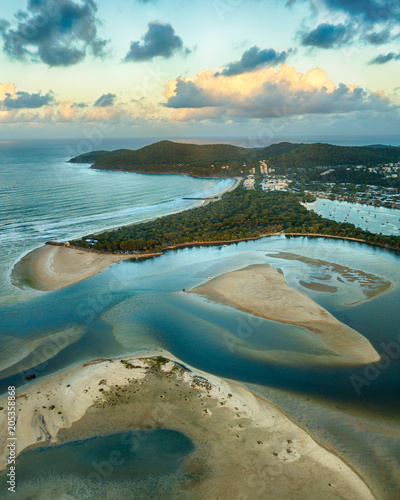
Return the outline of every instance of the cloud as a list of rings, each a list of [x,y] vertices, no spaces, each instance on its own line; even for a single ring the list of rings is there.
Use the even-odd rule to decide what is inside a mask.
[[[16,86],[12,82],[7,84],[0,84],[0,107],[2,111],[29,109],[36,109],[51,105],[55,103],[54,97],[51,92],[44,94],[42,92],[34,93],[30,93],[23,91],[16,91]]]
[[[147,123],[161,122],[165,119],[160,112],[166,115],[166,109],[141,102],[134,103],[128,102],[111,105],[105,105],[116,97],[112,94],[105,94],[97,100],[102,106],[89,105],[83,102],[76,102],[65,100],[55,100],[51,92],[44,94],[40,92],[32,94],[25,92],[17,91],[14,83],[0,84],[0,123],[19,124],[26,126],[39,124],[44,125],[63,123],[75,124],[79,126],[93,125],[97,126],[102,123],[138,126]]]
[[[355,17],[360,17],[365,22],[373,24],[379,23],[393,19],[400,20],[400,6],[397,0],[385,0],[381,1],[369,0],[321,0],[328,8],[348,14]]]
[[[183,50],[186,54],[189,53],[189,49],[184,49],[182,39],[176,35],[175,31],[171,25],[157,22],[152,22],[148,24],[148,30],[142,38],[142,41],[131,42],[130,48],[124,60],[125,62],[134,61],[147,61],[157,57],[169,58],[176,52]]]
[[[113,106],[116,96],[115,94],[107,93],[108,94],[104,94],[98,98],[94,104],[95,107],[103,107]]]
[[[50,93],[44,94],[38,93],[30,94],[27,92],[18,91],[15,95],[8,94],[5,98],[1,103],[2,107],[9,110],[12,109],[31,109],[40,108],[44,106],[52,104],[54,101],[54,97]]]
[[[391,38],[391,33],[389,29],[386,29],[379,32],[370,32],[365,34],[365,40],[369,43],[373,45],[381,45],[390,42]]]
[[[343,46],[345,44],[352,38],[352,33],[347,26],[343,24],[335,25],[322,23],[311,32],[303,34],[301,42],[303,46],[310,46],[322,48],[330,48]]]
[[[373,93],[360,87],[342,84],[336,85],[329,80],[325,72],[317,68],[311,70],[304,74],[296,71],[294,67],[284,65],[279,68],[263,68],[253,72],[229,77],[223,75],[217,76],[210,70],[199,73],[193,78],[184,78],[171,81],[166,85],[164,106],[174,110],[173,117],[179,120],[199,120],[221,118],[248,118],[259,119],[284,116],[298,116],[314,114],[345,114],[357,111],[386,111],[395,108],[387,97],[380,93]]]
[[[399,61],[400,59],[400,53],[396,54],[396,53],[391,52],[389,53],[380,55],[370,61],[369,65],[382,65],[392,61]]]
[[[94,0],[82,0],[78,3],[74,0],[28,0],[26,11],[19,11],[15,14],[13,27],[6,20],[0,20],[0,30],[3,41],[3,49],[6,54],[13,59],[29,60],[33,62],[42,62],[50,66],[70,66],[81,62],[86,56],[88,52],[97,57],[104,56],[104,49],[107,42],[99,38],[97,31],[98,21],[96,17],[97,11],[97,6]]]
[[[398,0],[312,0],[287,0],[286,4],[289,6],[299,2],[308,2],[315,13],[322,8],[324,8],[331,12],[336,12],[345,14],[353,18],[358,18],[363,21],[372,24],[376,24],[391,20],[400,20],[400,6]]]
[[[261,49],[257,46],[254,46],[246,51],[245,51],[240,60],[235,62],[229,63],[222,71],[215,73],[216,76],[220,75],[229,76],[236,75],[258,69],[263,66],[275,66],[285,62],[292,50],[278,52],[274,49]]]
[[[400,25],[400,2],[395,0],[288,0],[287,6],[302,1],[308,1],[311,6],[314,15],[318,14],[321,24],[315,29],[301,32],[302,44],[325,49],[335,47],[341,47],[348,43],[360,42],[375,45],[381,45],[393,41],[397,38]],[[341,19],[341,24],[331,24],[332,17]]]

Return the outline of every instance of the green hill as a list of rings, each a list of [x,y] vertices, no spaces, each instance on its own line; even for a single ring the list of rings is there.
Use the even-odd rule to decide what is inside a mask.
[[[131,152],[131,150],[125,149],[121,149],[119,150],[111,151],[103,150],[95,151],[83,154],[75,157],[69,160],[69,163],[90,163],[92,164],[98,160],[104,158],[109,157],[111,158],[122,155],[125,155]]]
[[[304,168],[312,168],[318,166],[357,165],[375,165],[379,163],[383,163],[396,162],[400,161],[400,148],[389,146],[378,146],[350,147],[336,146],[328,144],[317,143],[313,144],[305,144],[289,145],[294,147],[286,147],[286,151],[282,148],[282,152],[271,156],[271,166],[286,168],[291,168],[295,167]],[[274,145],[261,150],[260,155],[269,155],[277,145]]]
[[[311,169],[318,166],[357,165],[375,165],[379,163],[388,163],[400,161],[400,148],[396,147],[378,145],[359,147],[344,147],[321,143],[309,144],[298,144],[286,142],[271,145],[262,149],[244,148],[226,144],[216,144],[202,145],[178,143],[164,140],[136,150],[96,151],[78,156],[69,161],[76,163],[93,163],[92,168],[110,170],[129,171],[143,173],[166,173],[185,174],[195,176],[232,177],[248,174],[251,168],[257,167],[258,159],[268,160],[269,166],[277,168],[282,172],[287,170],[302,169]]]
[[[201,145],[177,143],[164,140],[137,150],[115,155],[105,155],[101,152],[100,156],[96,159],[92,167],[98,169],[107,169],[148,173],[180,173],[201,176],[213,175],[218,176],[228,176],[225,167],[227,162],[234,162],[229,164],[231,176],[239,174],[243,158],[255,157],[255,150],[237,147],[232,145],[220,144]]]

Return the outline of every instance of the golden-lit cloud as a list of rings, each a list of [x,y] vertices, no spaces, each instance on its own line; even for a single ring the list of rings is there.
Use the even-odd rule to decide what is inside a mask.
[[[0,83],[0,101],[3,101],[8,95],[15,96],[16,88],[15,84],[13,83],[6,83],[4,84]]]
[[[35,124],[42,123],[92,123],[103,122],[131,124],[146,121],[151,122],[164,120],[161,114],[165,114],[165,109],[142,100],[134,101],[129,99],[116,101],[114,95],[108,106],[100,106],[95,103],[74,102],[69,100],[56,100],[51,92],[44,94],[40,92],[30,94],[24,91],[19,91],[14,83],[0,83],[0,123],[11,123]]]
[[[329,79],[325,71],[315,68],[303,73],[296,71],[294,67],[285,64],[276,69],[272,67],[232,76],[226,76],[209,70],[199,73],[194,77],[179,78],[168,82],[164,90],[165,107],[174,109],[173,118],[179,120],[202,120],[207,118],[226,117],[265,118],[286,115],[291,116],[313,114],[342,114],[365,110],[386,111],[393,107],[388,97],[381,93],[373,93],[356,85],[336,84]]]

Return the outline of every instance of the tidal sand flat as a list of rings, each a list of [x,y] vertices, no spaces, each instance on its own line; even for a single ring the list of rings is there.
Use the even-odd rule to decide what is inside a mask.
[[[102,253],[91,252],[60,246],[50,245],[46,245],[31,252],[15,265],[12,274],[12,283],[18,286],[29,286],[37,290],[48,291],[58,290],[67,286],[85,279],[106,269],[109,265],[118,261],[132,258],[132,256],[126,255],[100,254]]]
[[[194,444],[194,449],[185,457],[180,475],[171,498],[338,498],[369,499],[374,497],[361,478],[336,456],[319,445],[303,430],[290,421],[279,409],[236,382],[223,380],[160,356],[149,358],[136,356],[122,359],[104,359],[78,365],[25,386],[17,394],[16,404],[17,454],[31,446],[29,453],[87,439],[135,430],[167,429],[187,435]],[[135,488],[127,471],[126,483],[113,480],[112,470],[119,467],[110,463],[97,468],[82,477],[57,475],[53,477],[44,477],[40,483],[34,481],[20,482],[19,498],[40,494],[50,497],[56,491],[59,498],[72,490],[76,494],[82,490],[87,498],[122,498],[137,498]],[[7,454],[7,434],[6,413],[2,411],[0,417],[0,457],[3,470]],[[110,449],[109,460],[115,460],[115,443]],[[141,440],[131,447],[136,453]],[[5,407],[6,399],[2,396],[0,406]]]
[[[335,318],[327,311],[304,294],[290,287],[286,282],[283,274],[273,268],[268,264],[262,264],[251,266],[219,276],[195,288],[190,292],[201,295],[212,301],[235,307],[254,315],[274,321],[303,327],[316,334],[318,339],[323,342],[326,347],[338,356],[337,363],[369,364],[380,360],[380,356],[367,339],[353,329],[342,323]]]
[[[323,272],[323,276],[309,278],[307,283],[303,281],[298,282],[304,287],[312,290],[325,292],[336,293],[340,284],[358,284],[365,300],[370,300],[390,290],[393,286],[392,282],[380,276],[360,270],[319,259],[315,259],[301,255],[289,252],[278,252],[266,254],[269,257],[300,262],[309,266],[313,269]],[[320,281],[328,281],[331,285],[321,285]],[[358,300],[347,305],[354,305],[364,300]]]
[[[30,335],[22,337],[16,337],[0,335],[1,348],[0,355],[0,377],[5,378],[18,373],[23,374],[35,366],[39,366],[54,356],[59,352],[81,339],[85,332],[85,326],[74,326],[64,330],[42,335]]]

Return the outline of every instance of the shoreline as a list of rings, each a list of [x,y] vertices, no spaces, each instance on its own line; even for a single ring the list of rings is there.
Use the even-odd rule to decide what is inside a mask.
[[[209,195],[210,199],[200,198],[197,200],[203,202],[196,207],[189,208],[182,210],[177,210],[168,214],[155,217],[146,218],[137,222],[130,223],[120,226],[113,228],[92,233],[94,237],[95,236],[103,233],[108,231],[117,230],[122,228],[129,227],[148,222],[161,218],[165,216],[172,215],[190,210],[193,210],[193,208],[203,207],[213,202],[219,201],[223,195],[228,192],[232,191],[238,187],[243,179],[242,177],[230,178],[222,177],[218,179],[234,180],[233,184],[229,187],[221,190],[213,195]],[[95,250],[85,249],[86,250],[97,252]],[[202,177],[198,177],[198,178],[206,179]],[[147,175],[153,175],[152,173]],[[78,246],[73,248],[79,248]],[[147,253],[142,255],[148,255]],[[104,252],[98,252],[101,253],[106,253]],[[195,201],[194,199],[191,201]]]
[[[192,248],[225,245],[231,245],[248,241],[255,241],[260,239],[278,236],[284,236],[288,238],[295,237],[305,237],[335,239],[369,245],[378,247],[399,253],[397,249],[392,247],[355,238],[321,234],[311,233],[288,233],[280,232],[233,240],[229,240],[194,242],[189,242],[163,248],[160,252],[137,254],[124,254],[108,253],[80,247],[71,246],[67,246],[63,243],[49,241],[45,245],[34,250],[24,255],[24,257],[15,264],[10,273],[11,283],[18,288],[30,287],[36,290],[45,291],[54,291],[79,282],[96,274],[104,270],[113,263],[124,260],[142,260],[151,258],[161,256],[170,251]],[[44,278],[43,282],[36,276],[41,273],[40,265],[38,266],[35,260],[45,254],[48,246],[63,248],[71,252],[77,252],[81,254],[87,253],[98,257],[99,262],[102,261],[96,269],[90,272],[83,260],[78,271],[78,263],[76,263],[76,273],[83,272],[84,276],[80,275],[72,279],[63,279],[60,273],[54,268],[54,274],[57,275],[57,283],[53,284]],[[48,261],[41,264],[47,268],[51,263]],[[33,269],[38,268],[37,274]]]
[[[110,359],[101,359],[79,364],[25,385],[17,393],[17,453],[38,443],[45,446],[61,444],[98,435],[105,435],[130,429],[168,428],[185,433],[197,444],[195,452],[184,464],[185,471],[197,471],[200,479],[189,484],[188,491],[197,498],[228,497],[237,492],[255,494],[262,489],[273,497],[282,498],[294,489],[302,491],[303,497],[314,498],[322,492],[329,498],[345,497],[359,499],[376,498],[359,475],[333,452],[320,445],[303,429],[292,422],[278,407],[236,382],[219,378],[182,364],[167,352],[157,352],[166,358],[149,353]],[[3,411],[0,417],[1,466],[3,470],[6,454],[6,415]],[[4,406],[6,399],[6,394],[0,398],[0,405]],[[239,444],[242,454],[235,453]]]
[[[24,254],[12,267],[9,274],[9,278],[12,285],[20,289],[29,288],[40,291],[55,291],[84,280],[104,270],[113,263],[128,260],[137,260],[146,259],[162,255],[173,247],[164,249],[160,252],[156,252],[140,254],[123,254],[109,253],[67,245],[63,243],[49,241],[43,246]],[[240,184],[243,178],[235,177],[232,185],[216,193],[214,198],[198,200],[202,201],[201,206],[220,200],[223,194],[235,190]],[[146,219],[138,223],[146,222],[153,219]],[[122,227],[139,224],[136,222]],[[57,247],[61,250],[53,250]]]
[[[54,291],[79,282],[96,274],[102,271],[112,264],[123,260],[127,260],[131,256],[89,253],[82,250],[74,249],[70,250],[67,246],[46,245],[26,254],[20,261],[15,264],[11,272],[11,282],[15,287],[23,289],[27,287],[40,291]]]
[[[374,363],[381,359],[380,355],[363,335],[338,320],[327,311],[303,293],[289,286],[286,281],[283,274],[268,264],[256,264],[234,271],[222,274],[192,289],[188,293],[199,295],[212,302],[229,306],[259,317],[276,322],[305,328],[333,354],[318,356],[334,365],[360,365]]]

